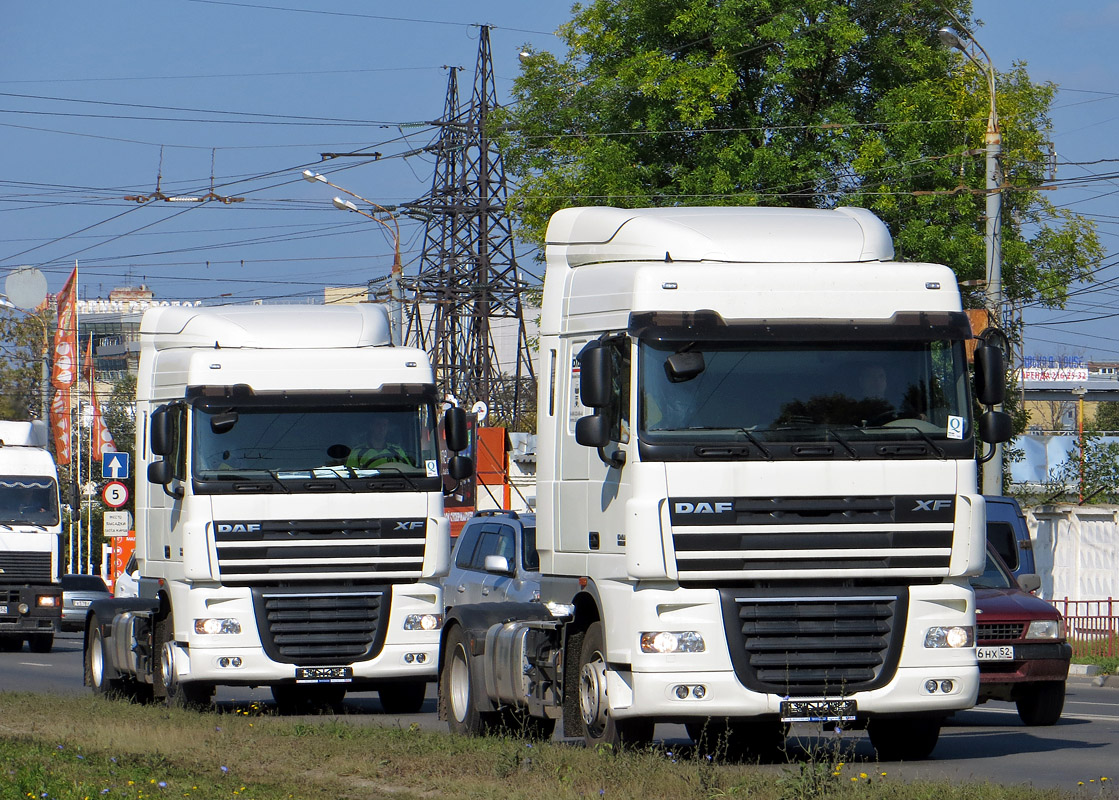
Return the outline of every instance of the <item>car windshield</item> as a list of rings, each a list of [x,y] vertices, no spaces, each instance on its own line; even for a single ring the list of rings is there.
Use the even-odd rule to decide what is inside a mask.
[[[40,526],[57,525],[59,521],[58,495],[55,481],[48,477],[0,476],[0,524],[27,524]]]
[[[843,341],[834,342],[650,341],[641,342],[639,368],[641,388],[639,412],[642,440],[665,445],[684,438],[689,441],[818,442],[853,439],[946,441],[964,439],[972,434],[963,346],[959,341]]]
[[[108,593],[108,588],[101,578],[95,575],[68,574],[63,576],[61,582],[63,590],[72,592],[76,591]]]
[[[979,576],[974,576],[969,579],[972,587],[978,589],[982,588],[989,589],[1008,589],[1014,587],[1014,582],[997,557],[988,551],[984,572]]]
[[[193,475],[200,480],[218,481],[266,476],[276,480],[307,478],[364,477],[387,473],[408,476],[433,477],[439,473],[434,410],[430,403],[417,404],[373,405],[364,404],[335,407],[262,404],[239,404],[235,406],[199,405],[195,410],[193,426]]]

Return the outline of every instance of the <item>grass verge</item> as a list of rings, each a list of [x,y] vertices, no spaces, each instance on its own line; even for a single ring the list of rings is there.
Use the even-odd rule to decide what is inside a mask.
[[[871,764],[846,765],[840,748],[823,747],[795,763],[778,768],[720,763],[713,759],[663,748],[619,753],[505,737],[470,739],[416,729],[359,725],[334,717],[305,719],[274,717],[255,705],[228,713],[198,713],[109,701],[96,697],[54,697],[0,692],[0,800],[153,800],[157,798],[197,798],[201,800],[278,800],[455,798],[465,800],[565,800],[569,798],[673,798],[706,800],[739,797],[761,800],[845,800],[1059,800],[1086,795],[988,784],[902,783],[870,769]],[[1110,797],[1110,787],[1100,784],[1101,794]]]

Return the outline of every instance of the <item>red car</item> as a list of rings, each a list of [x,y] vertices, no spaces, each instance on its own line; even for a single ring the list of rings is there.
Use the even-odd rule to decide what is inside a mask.
[[[1023,575],[1019,584],[995,551],[989,546],[984,574],[971,579],[977,602],[977,650],[980,672],[979,704],[991,699],[1015,702],[1022,722],[1027,725],[1053,725],[1059,720],[1064,706],[1065,684],[1071,659],[1071,646],[1067,643],[1064,620],[1054,606],[1030,593],[1041,585],[1037,575]]]

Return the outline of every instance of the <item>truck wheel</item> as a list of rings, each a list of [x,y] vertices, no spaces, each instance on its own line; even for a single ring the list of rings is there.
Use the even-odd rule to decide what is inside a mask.
[[[163,698],[167,706],[195,710],[206,710],[210,705],[216,688],[213,684],[194,682],[181,682],[176,679],[173,663],[174,655],[174,634],[173,617],[169,614],[155,622],[155,647],[156,665],[153,686],[154,696]]]
[[[327,684],[323,685],[277,684],[269,688],[280,713],[286,715],[298,715],[328,713],[341,713],[347,690],[343,686]]]
[[[29,635],[27,639],[29,651],[33,653],[48,653],[52,650],[54,638],[54,633],[52,631],[44,633],[37,633]]]
[[[445,718],[452,733],[467,736],[480,736],[488,732],[498,721],[498,714],[494,712],[481,712],[475,707],[472,679],[473,659],[466,636],[461,626],[455,625],[448,631],[446,647],[440,674],[439,691],[440,716]]]
[[[123,682],[119,679],[111,679],[106,677],[109,662],[109,658],[100,629],[100,624],[95,614],[91,615],[85,637],[84,650],[84,683],[92,688],[95,694],[106,696],[114,696],[121,692]]]
[[[1019,717],[1026,726],[1048,726],[1056,724],[1060,719],[1063,709],[1066,687],[1064,682],[1054,681],[1040,684],[1026,689],[1015,698]]]
[[[385,713],[397,715],[420,713],[425,699],[427,682],[423,681],[410,682],[387,684],[378,690],[378,695],[382,708]]]
[[[885,761],[909,761],[922,760],[929,757],[937,744],[943,720],[939,718],[897,718],[893,717],[879,718],[872,717],[867,723],[867,732],[880,760]]]
[[[579,660],[578,699],[584,739],[588,747],[594,748],[601,745],[617,749],[623,746],[633,747],[646,744],[652,740],[655,722],[650,719],[637,719],[617,720],[610,713],[606,682],[607,664],[602,623],[597,621],[589,626],[584,635]]]

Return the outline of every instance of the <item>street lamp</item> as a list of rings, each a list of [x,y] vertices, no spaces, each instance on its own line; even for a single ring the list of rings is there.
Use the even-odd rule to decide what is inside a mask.
[[[1002,182],[1001,159],[1001,135],[997,113],[995,69],[991,57],[970,34],[965,33],[966,43],[955,31],[943,27],[937,34],[944,45],[958,50],[983,71],[987,78],[989,94],[989,115],[985,141],[986,163],[985,167],[986,211],[986,277],[985,306],[996,327],[1001,327],[1002,316],[1001,259],[1001,198]],[[983,471],[983,494],[1002,495],[1002,444],[997,444],[992,458]],[[967,46],[968,42],[986,58],[986,64],[979,60]]]
[[[344,200],[340,197],[333,198],[332,203],[337,209],[355,212],[384,226],[393,237],[394,249],[394,257],[389,284],[393,318],[393,344],[402,344],[403,339],[401,282],[402,278],[402,267],[400,253],[400,238],[398,217],[388,209],[349,190],[330,182],[325,176],[307,169],[303,171],[302,176],[306,181],[326,184],[365,203],[388,216],[392,223],[391,227],[388,222],[361,209],[351,201]]]

